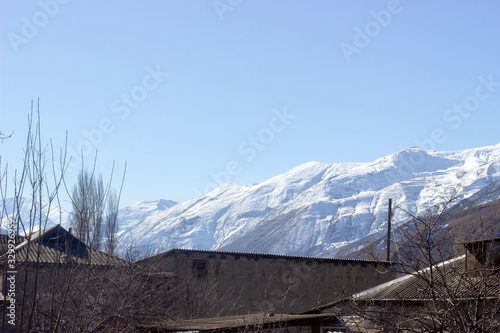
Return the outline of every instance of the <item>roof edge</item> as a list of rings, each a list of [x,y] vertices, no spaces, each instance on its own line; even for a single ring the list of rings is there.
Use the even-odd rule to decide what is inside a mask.
[[[376,263],[378,264],[389,265],[391,266],[397,264],[396,262],[392,261],[387,261],[369,260],[359,259],[337,258],[319,257],[305,256],[301,256],[281,254],[264,253],[250,252],[226,251],[203,250],[197,249],[192,249],[174,248],[142,259],[135,261],[138,262],[142,261],[156,257],[167,255],[171,253],[177,252],[200,253],[229,255],[242,256],[257,256],[274,258],[297,259],[303,259],[318,260],[331,261],[354,262]]]

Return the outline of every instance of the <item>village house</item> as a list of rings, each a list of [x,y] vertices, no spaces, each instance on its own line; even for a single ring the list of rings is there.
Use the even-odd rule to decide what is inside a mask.
[[[127,261],[92,248],[85,244],[60,225],[55,225],[44,230],[36,232],[25,238],[17,238],[22,242],[15,247],[13,251],[9,251],[0,256],[0,273],[2,309],[3,326],[15,317],[16,324],[27,323],[42,330],[45,324],[57,316],[63,318],[64,311],[83,312],[83,308],[78,305],[83,296],[93,298],[94,289],[98,288],[100,282],[114,271],[129,268]],[[63,327],[65,319],[59,319],[59,323]]]
[[[177,290],[177,299],[181,300],[175,307],[181,317],[192,318],[214,317],[258,313],[299,313],[332,299],[343,298],[358,292],[396,278],[391,262],[381,262],[366,260],[321,258],[263,254],[181,249],[173,249],[135,262],[149,279],[168,279],[173,290]]]
[[[339,300],[311,309],[303,314],[337,313],[346,313],[345,321],[356,323],[362,332],[377,332],[382,328],[398,332],[415,331],[457,332],[462,331],[500,332],[500,238],[464,243],[464,254],[397,278],[355,294],[344,300]]]

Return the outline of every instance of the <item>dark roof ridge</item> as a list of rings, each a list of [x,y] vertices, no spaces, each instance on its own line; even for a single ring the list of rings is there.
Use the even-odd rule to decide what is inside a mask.
[[[38,230],[27,236],[24,236],[24,241],[16,245],[16,249],[21,248],[29,243],[34,243],[38,241],[40,239],[44,237],[51,232],[56,229],[59,229],[67,235],[79,242],[83,243],[76,236],[71,233],[60,224],[56,224],[47,228]]]
[[[90,262],[80,262],[83,257],[76,256],[71,253],[70,257],[78,261],[76,264],[80,265],[103,266],[128,266],[129,262],[123,258],[110,254],[98,249],[94,249],[88,246],[58,223],[45,229],[39,230],[26,237],[22,243],[16,245],[15,249],[17,258],[19,262],[27,264],[35,264],[39,265],[48,264],[61,264],[61,259],[66,253],[57,249],[50,248],[43,242],[43,238],[55,230],[58,232],[56,239],[63,236],[70,237],[83,245],[83,246],[89,254]],[[35,261],[31,261],[28,244],[32,244],[38,247],[34,250],[35,255],[37,256]],[[5,253],[0,256],[0,261],[6,260],[8,253]],[[23,256],[25,256],[25,260],[19,260],[18,258]],[[66,263],[64,264],[73,264],[73,262]],[[102,259],[102,263],[98,261]],[[51,237],[50,239],[55,239]]]

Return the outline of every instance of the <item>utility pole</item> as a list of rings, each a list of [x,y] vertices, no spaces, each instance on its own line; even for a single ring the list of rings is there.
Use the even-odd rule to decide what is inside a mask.
[[[390,261],[390,250],[391,232],[391,226],[392,208],[392,200],[393,199],[389,198],[388,207],[388,221],[387,240],[387,261]]]

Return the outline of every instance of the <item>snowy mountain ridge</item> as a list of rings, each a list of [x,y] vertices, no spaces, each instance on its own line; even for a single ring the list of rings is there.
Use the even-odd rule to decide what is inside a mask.
[[[15,211],[20,211],[19,218],[21,222],[19,226],[19,233],[24,234],[39,230],[41,228],[43,229],[59,223],[65,228],[69,228],[70,224],[70,212],[58,206],[43,201],[41,205],[37,202],[33,202],[27,198],[23,198],[19,197],[17,203],[14,198],[7,198],[3,203],[2,211],[0,215],[2,217],[1,226],[1,233],[8,233],[8,219],[12,216]],[[34,223],[29,224],[30,219],[34,221]]]
[[[258,184],[248,185],[225,184],[197,198],[180,203],[164,200],[138,202],[119,211],[119,251],[122,255],[132,247],[145,254],[164,251],[173,248],[188,248],[312,256],[334,256],[369,235],[377,235],[385,232],[388,199],[392,197],[395,208],[393,222],[396,226],[408,220],[406,211],[418,214],[456,194],[462,199],[485,192],[485,197],[474,200],[490,201],[500,198],[500,194],[497,190],[500,179],[500,144],[492,146],[451,152],[430,151],[417,148],[409,148],[367,163],[332,163],[308,162]],[[61,220],[64,227],[69,227],[69,212],[52,207],[50,211],[48,226]],[[12,206],[12,202],[7,200],[6,207]],[[4,229],[7,221],[2,221]]]
[[[465,199],[492,183],[500,179],[500,144],[492,146],[453,152],[440,152],[410,148],[368,163],[326,163],[312,162],[301,165],[259,184],[246,186],[225,184],[206,194],[194,199],[179,203],[167,209],[153,211],[136,224],[123,223],[120,233],[122,244],[132,243],[154,251],[163,251],[174,247],[187,248],[275,253],[297,255],[333,256],[340,248],[369,234],[383,231],[386,227],[387,203],[389,198],[393,199],[394,205],[416,214],[421,213],[427,208],[441,202],[443,197],[458,195]],[[395,210],[394,222],[406,220],[402,210]]]

